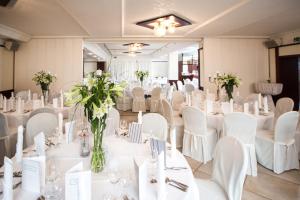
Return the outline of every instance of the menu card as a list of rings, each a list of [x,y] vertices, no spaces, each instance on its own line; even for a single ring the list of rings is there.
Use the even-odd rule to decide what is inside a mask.
[[[148,183],[147,176],[147,166],[146,162],[144,162],[143,158],[139,157],[135,157],[134,159],[134,163],[136,176],[136,184],[138,188],[138,195],[139,199],[147,199],[147,181]]]
[[[129,134],[130,141],[134,143],[142,143],[142,124],[134,122],[133,122],[129,124],[128,134]]]
[[[81,171],[83,170],[83,166],[82,162],[81,162],[76,165],[66,172],[65,177],[65,200],[90,200],[91,198],[91,171]]]
[[[23,158],[22,167],[22,188],[23,190],[32,192],[37,193],[41,193],[41,192],[45,185],[45,170],[46,160],[45,156],[40,156],[36,157],[25,157]]]
[[[69,121],[71,122],[66,122],[65,125],[66,143],[68,144],[72,142],[74,138],[74,133],[73,135],[75,125],[75,121]]]
[[[6,157],[4,159],[4,172],[3,189],[3,200],[13,200],[13,164],[12,160]]]
[[[36,150],[37,155],[41,156],[44,155],[45,155],[45,136],[43,132],[40,133],[34,137],[34,142]]]

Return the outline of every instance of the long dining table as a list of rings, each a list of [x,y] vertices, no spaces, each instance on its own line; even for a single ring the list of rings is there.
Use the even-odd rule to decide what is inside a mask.
[[[148,161],[151,157],[151,154],[149,142],[139,144],[130,142],[128,138],[112,135],[104,137],[104,150],[105,148],[106,162],[104,170],[99,173],[92,173],[92,199],[103,199],[105,196],[110,195],[117,196],[126,194],[131,199],[138,200],[138,187],[136,183],[134,164],[134,159],[137,157],[142,157]],[[173,158],[171,155],[171,151],[167,149],[167,157],[166,159],[167,167],[181,167],[184,169],[178,170],[173,170],[166,168],[166,176],[181,182],[189,186],[188,190],[184,192],[176,188],[166,184],[166,199],[175,200],[193,200],[199,199],[197,186],[195,184],[193,173],[188,163],[183,155],[178,150]],[[82,161],[85,170],[90,170],[90,156],[85,158],[80,156],[80,142],[77,138],[75,141],[69,144],[63,143],[53,147],[48,148],[46,152],[46,157],[48,162],[55,163],[56,168],[61,178],[61,182],[60,186],[64,193],[64,174],[72,167]],[[27,191],[23,191],[21,186],[20,186],[14,190],[14,199],[36,200],[40,194],[34,194]],[[152,166],[149,161],[148,170],[147,195],[148,199],[156,199],[157,184],[150,182]],[[110,182],[110,174],[112,171],[117,172],[120,177],[126,180],[126,184],[121,186]],[[23,156],[32,156],[36,153],[29,148]],[[0,170],[3,171],[3,166]]]

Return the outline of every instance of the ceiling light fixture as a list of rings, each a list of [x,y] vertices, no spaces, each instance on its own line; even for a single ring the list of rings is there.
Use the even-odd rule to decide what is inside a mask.
[[[136,23],[136,25],[142,26],[148,28],[153,29],[155,35],[160,37],[166,35],[167,32],[172,33],[174,33],[176,28],[188,25],[192,25],[190,24],[192,23],[184,19],[173,14],[169,14],[169,15],[159,17],[146,20],[139,22]]]
[[[124,54],[128,54],[128,56],[134,57],[138,54],[142,52],[136,51],[126,51],[128,52],[123,52]]]
[[[123,44],[123,46],[128,46],[128,51],[131,52],[137,51],[142,49],[142,47],[147,46],[149,46],[149,44],[143,43],[129,43],[127,44]]]

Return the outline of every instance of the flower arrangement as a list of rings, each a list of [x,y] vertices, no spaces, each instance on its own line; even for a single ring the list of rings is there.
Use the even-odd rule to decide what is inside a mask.
[[[134,72],[136,73],[135,74],[137,78],[141,83],[142,86],[143,84],[143,82],[145,79],[146,78],[149,76],[149,71],[146,71],[138,70]]]
[[[33,78],[31,79],[37,84],[35,85],[40,85],[41,89],[43,93],[43,94],[47,91],[49,90],[49,85],[56,80],[56,76],[52,74],[50,73],[52,72],[47,72],[43,70],[41,71],[40,71],[34,74]]]
[[[99,172],[103,169],[105,162],[104,152],[102,148],[103,132],[106,127],[106,120],[109,109],[115,104],[117,97],[121,96],[125,86],[123,83],[119,84],[116,84],[110,81],[110,75],[107,73],[93,73],[88,75],[88,77],[84,79],[83,83],[81,84],[74,85],[70,92],[66,93],[67,103],[69,105],[82,105],[84,108],[84,114],[87,118],[91,126],[91,130],[93,134],[94,139],[94,143],[92,156],[91,161],[92,170],[95,172]]]
[[[236,76],[237,75],[229,74],[225,74],[217,76],[217,82],[220,84],[221,88],[225,88],[225,90],[227,94],[229,100],[233,98],[232,94],[233,92],[234,86],[237,87],[239,87],[241,79]]]

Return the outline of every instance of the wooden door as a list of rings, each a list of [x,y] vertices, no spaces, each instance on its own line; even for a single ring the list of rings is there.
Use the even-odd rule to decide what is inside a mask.
[[[299,62],[300,62],[299,56],[281,56],[283,57],[279,57],[279,61],[277,69],[277,82],[282,83],[283,83],[283,90],[279,97],[289,97],[293,99],[295,104],[294,106],[294,110],[299,110],[299,75],[300,69],[299,71],[300,66]]]

